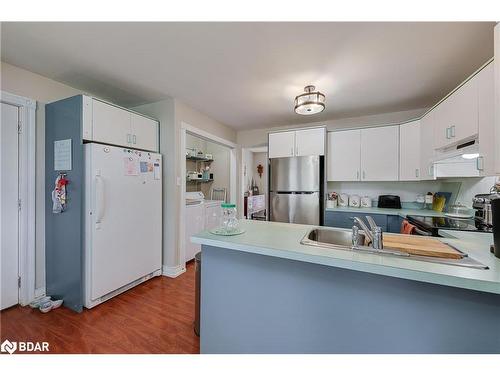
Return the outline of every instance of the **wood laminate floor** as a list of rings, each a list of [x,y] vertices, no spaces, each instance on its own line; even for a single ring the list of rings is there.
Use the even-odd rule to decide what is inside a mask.
[[[44,314],[37,310],[18,306],[7,309],[0,312],[0,330],[1,342],[6,339],[13,341],[48,341],[50,346],[50,353],[199,353],[199,339],[194,333],[194,265],[192,261],[187,267],[187,272],[174,279],[161,276],[148,281],[90,310],[85,310],[80,314],[63,307]]]

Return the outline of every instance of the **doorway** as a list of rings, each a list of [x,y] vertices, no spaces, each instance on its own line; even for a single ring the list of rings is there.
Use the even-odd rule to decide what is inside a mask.
[[[247,219],[260,220],[267,220],[268,210],[268,150],[267,145],[242,149],[241,169],[241,178],[243,206],[243,217]]]
[[[183,272],[185,268],[185,263],[193,257],[196,250],[188,248],[190,243],[189,236],[200,229],[205,230],[208,225],[214,225],[219,220],[206,216],[216,214],[218,207],[220,210],[220,201],[235,202],[237,197],[237,144],[216,136],[183,122],[180,130],[180,152],[179,156],[180,164],[180,201],[178,234],[179,236],[178,249],[179,262]],[[186,197],[196,200],[191,193],[201,191],[207,200],[201,209],[191,206],[187,208]],[[218,190],[217,194],[212,190]],[[190,223],[189,227],[185,224]],[[188,202],[192,204],[197,202]]]
[[[17,304],[25,305],[31,302],[35,297],[35,116],[36,102],[30,99],[10,94],[2,91],[0,95],[1,113],[0,134],[0,260],[1,282],[0,309],[4,309]]]

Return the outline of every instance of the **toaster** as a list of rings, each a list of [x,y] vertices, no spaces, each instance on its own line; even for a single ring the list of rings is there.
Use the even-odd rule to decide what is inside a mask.
[[[380,195],[378,198],[378,208],[386,208],[401,209],[401,204],[400,197],[396,195]]]

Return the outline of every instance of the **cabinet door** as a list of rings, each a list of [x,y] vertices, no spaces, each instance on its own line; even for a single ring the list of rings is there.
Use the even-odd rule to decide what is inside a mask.
[[[400,125],[400,180],[407,181],[420,180],[420,121],[418,120],[409,123]]]
[[[380,127],[361,130],[361,177],[362,181],[397,181],[399,172],[399,126],[389,126],[385,127]]]
[[[129,147],[132,145],[131,126],[131,119],[130,112],[106,103],[93,99],[92,102],[92,137],[94,141],[106,143],[121,146]]]
[[[269,143],[268,145],[269,151],[268,153],[270,158],[291,157],[295,155],[295,131],[290,131],[286,132],[270,133],[269,136]]]
[[[425,115],[420,121],[420,180],[434,180],[433,159],[435,155],[434,145],[433,143],[434,137],[435,117],[436,109],[435,109]]]
[[[495,125],[494,120],[495,104],[494,81],[494,61],[477,74],[478,100],[478,124],[479,134],[480,160],[477,161],[480,168],[480,174],[484,176],[490,176],[495,174]]]
[[[131,124],[132,144],[134,148],[158,152],[158,122],[154,120],[148,118],[131,112]]]
[[[433,137],[431,141],[435,149],[439,149],[445,147],[453,142],[451,135],[451,124],[450,126],[452,116],[451,97],[449,97],[432,110],[433,116]]]
[[[450,136],[453,143],[460,141],[478,134],[478,103],[477,80],[478,76],[477,75],[467,82],[454,93],[451,97],[451,107]]]
[[[325,128],[314,128],[312,129],[302,130],[296,131],[295,138],[295,156],[322,155],[324,155],[325,147]]]
[[[327,172],[327,177],[328,181],[360,181],[360,130],[351,130],[347,131],[328,132],[328,149]]]

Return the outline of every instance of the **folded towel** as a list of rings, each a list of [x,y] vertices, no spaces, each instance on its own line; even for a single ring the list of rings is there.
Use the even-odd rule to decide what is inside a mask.
[[[402,221],[401,230],[401,234],[410,234],[408,235],[414,234],[416,227],[408,222],[409,221],[405,219]]]

